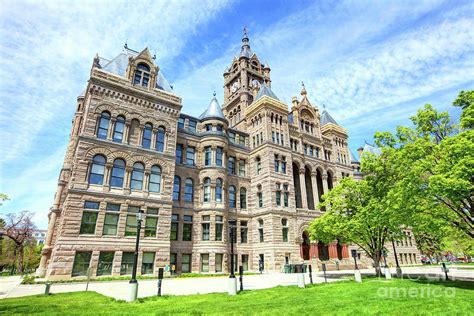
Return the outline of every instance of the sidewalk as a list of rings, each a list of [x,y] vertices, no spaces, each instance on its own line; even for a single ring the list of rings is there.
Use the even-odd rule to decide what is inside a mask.
[[[0,277],[0,299],[6,298],[9,294],[19,286],[22,280],[22,276],[10,276],[6,277]]]
[[[163,279],[162,287],[162,295],[185,295],[224,292],[228,292],[228,277],[198,277],[192,278]],[[297,285],[297,274],[269,273],[268,274],[244,276],[244,290],[264,289],[279,286],[284,286]],[[118,299],[125,300],[129,294],[129,286],[128,281],[111,281],[109,282],[93,282],[89,283],[88,291],[94,291],[104,295]],[[19,285],[12,289],[5,297],[19,297],[33,295],[44,294],[45,284],[38,284],[36,285]],[[85,291],[86,287],[86,283],[67,283],[63,284],[51,284],[50,293],[61,293],[68,292]],[[157,292],[157,280],[138,280],[139,288],[138,297],[156,296]],[[319,277],[313,274],[313,283],[320,283],[324,282],[324,277]],[[328,277],[328,282],[341,281],[346,279],[332,279]],[[307,284],[310,282],[308,274],[306,274],[305,279]]]

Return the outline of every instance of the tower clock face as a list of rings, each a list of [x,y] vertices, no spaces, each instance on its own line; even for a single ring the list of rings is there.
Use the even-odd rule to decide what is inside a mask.
[[[231,87],[231,91],[233,92],[237,91],[238,87],[239,89],[239,84],[237,81],[233,83]]]

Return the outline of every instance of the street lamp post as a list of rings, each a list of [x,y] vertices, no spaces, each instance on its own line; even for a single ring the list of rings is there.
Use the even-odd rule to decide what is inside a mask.
[[[230,237],[230,243],[231,247],[230,252],[230,257],[231,255],[230,261],[231,269],[229,279],[229,285],[228,289],[229,295],[236,295],[237,291],[237,281],[235,277],[234,270],[235,265],[234,260],[234,250],[235,222],[233,221],[229,221]]]
[[[394,239],[392,237],[392,244],[395,258],[396,266],[396,274],[398,278],[402,278],[402,271],[400,266],[399,265],[398,256],[396,250]]]
[[[137,299],[138,289],[138,283],[136,279],[137,267],[138,263],[139,243],[141,228],[141,223],[142,225],[144,211],[140,209],[136,216],[137,220],[137,231],[135,249],[134,256],[134,260],[131,280],[129,281],[130,287],[130,291],[129,302],[133,302]]]

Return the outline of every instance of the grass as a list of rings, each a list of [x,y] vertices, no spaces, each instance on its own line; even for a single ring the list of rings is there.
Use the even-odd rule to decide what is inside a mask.
[[[381,314],[385,315],[442,314],[469,315],[474,309],[474,282],[433,282],[409,280],[394,280],[388,281],[369,279],[360,284],[353,282],[340,282],[316,285],[301,289],[293,286],[241,292],[237,296],[231,297],[224,293],[200,295],[153,297],[141,299],[134,303],[120,301],[92,292],[80,292],[6,299],[0,301],[0,314],[33,314],[55,315],[118,314],[122,315],[133,314],[139,315],[162,314],[190,314],[194,315],[209,314],[217,314],[252,315],[256,314],[273,315],[336,315],[354,315]]]

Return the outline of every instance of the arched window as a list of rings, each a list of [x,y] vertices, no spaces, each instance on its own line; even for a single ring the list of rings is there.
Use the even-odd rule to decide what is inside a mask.
[[[89,183],[92,184],[97,184],[101,185],[103,184],[104,172],[105,167],[106,159],[104,156],[100,155],[94,155],[90,171],[89,179]]]
[[[175,176],[174,178],[173,189],[173,201],[179,201],[180,199],[180,190],[181,180],[179,176]]]
[[[204,202],[210,202],[211,192],[211,183],[210,178],[205,178],[204,181],[204,194],[203,198]]]
[[[138,64],[136,69],[135,71],[133,84],[136,85],[140,85],[148,88],[148,84],[150,76],[150,67],[145,64],[141,63],[139,64]]]
[[[258,157],[256,159],[256,171],[257,175],[260,174],[261,168],[261,159],[262,158]]]
[[[222,202],[222,181],[219,177],[216,181],[216,202]]]
[[[247,199],[246,189],[242,187],[240,190],[240,208],[242,209],[246,209],[247,203],[246,197]]]
[[[235,208],[236,206],[236,191],[235,186],[230,186],[229,189],[229,207],[231,208]]]
[[[157,165],[155,165],[151,168],[148,191],[153,192],[160,192],[161,190],[161,176],[162,172],[161,168]]]
[[[124,131],[125,119],[123,116],[118,116],[116,121],[115,124],[113,136],[113,141],[116,142],[122,142],[123,138]]]
[[[158,129],[156,141],[156,150],[160,152],[162,152],[164,151],[165,135],[165,128],[161,126]]]
[[[193,202],[194,192],[193,180],[191,178],[187,178],[185,181],[185,201],[188,202]]]
[[[102,112],[99,122],[97,134],[97,137],[101,139],[107,139],[108,130],[109,126],[110,118],[110,114],[107,112]]]
[[[113,165],[110,180],[110,186],[113,187],[123,187],[123,183],[125,171],[125,161],[122,159],[115,159],[113,163]]]
[[[152,125],[149,123],[146,124],[143,132],[142,147],[147,148],[149,149],[151,145],[152,133]]]
[[[142,190],[143,182],[144,171],[144,167],[142,163],[138,162],[136,162],[133,166],[133,168],[131,178],[131,189],[140,190]]]

